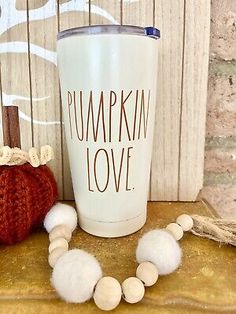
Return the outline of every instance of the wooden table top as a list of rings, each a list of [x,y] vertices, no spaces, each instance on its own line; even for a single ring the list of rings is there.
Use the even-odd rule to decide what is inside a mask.
[[[119,307],[111,313],[136,313],[174,313],[178,314],[191,313],[236,313],[236,250],[231,246],[222,246],[210,240],[198,238],[191,234],[186,234],[180,242],[183,252],[183,261],[179,270],[170,275],[160,277],[156,285],[146,289],[146,293],[142,302],[136,305],[130,305],[122,301]],[[104,313],[99,311],[92,301],[82,304],[67,304],[59,299],[50,284],[50,278],[51,270],[47,263],[48,251],[48,234],[43,230],[39,230],[22,243],[11,247],[0,246],[0,313],[38,313]],[[117,239],[107,239],[91,236],[79,229],[75,232],[71,242],[71,247],[80,247],[95,255],[101,263],[105,274],[116,277],[120,282],[129,276],[135,275],[136,264],[135,259],[135,248],[139,237],[145,232],[154,228],[166,226],[169,222],[173,222],[180,213],[196,213],[204,215],[211,215],[210,211],[204,203],[169,203],[151,202],[148,206],[148,219],[144,228],[135,234]]]

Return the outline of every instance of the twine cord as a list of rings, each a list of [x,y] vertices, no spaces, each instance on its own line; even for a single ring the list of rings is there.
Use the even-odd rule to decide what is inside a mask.
[[[41,147],[40,152],[40,154],[36,148],[32,148],[27,152],[26,152],[16,147],[15,148],[11,148],[7,146],[0,147],[0,165],[6,165],[10,166],[17,165],[21,165],[25,163],[30,163],[33,167],[37,167],[41,165],[45,165],[48,162],[54,158],[54,155],[52,147],[48,145],[46,145]]]
[[[216,218],[207,217],[207,216],[192,215],[191,218],[192,217],[194,224],[193,228],[191,230],[192,233],[197,236],[206,238],[219,242],[223,244],[230,244],[234,246],[236,246],[236,222],[235,220]]]

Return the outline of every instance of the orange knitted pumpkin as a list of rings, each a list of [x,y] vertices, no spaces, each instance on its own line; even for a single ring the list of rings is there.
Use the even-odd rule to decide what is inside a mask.
[[[34,228],[42,223],[45,216],[57,199],[58,194],[56,182],[50,169],[45,164],[34,168],[29,162],[12,166],[10,162],[8,164],[0,166],[0,243],[7,244],[13,244],[24,240]],[[3,107],[3,117],[4,143],[8,142],[8,145],[12,147],[19,146],[19,133],[17,136],[17,121],[12,118],[12,110],[17,117],[18,115],[17,107],[11,107]],[[16,158],[12,160],[14,164]],[[7,123],[11,120],[11,124]],[[11,151],[9,147],[6,148]]]
[[[41,224],[46,214],[55,202],[57,198],[57,186],[53,175],[50,169],[46,166],[40,166],[36,168],[27,163],[26,164],[14,166],[1,166],[0,169],[0,242],[6,244],[12,244],[24,240],[35,227]]]

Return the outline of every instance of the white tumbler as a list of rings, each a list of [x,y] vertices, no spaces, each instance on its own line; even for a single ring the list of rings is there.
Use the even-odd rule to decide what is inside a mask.
[[[157,40],[160,36],[160,31],[152,27],[143,28],[134,26],[99,25],[69,29],[59,33],[57,42],[58,62],[64,120],[73,186],[80,226],[89,233],[97,236],[110,237],[117,237],[130,234],[140,229],[146,221],[146,213],[149,183],[156,100],[158,48]]]

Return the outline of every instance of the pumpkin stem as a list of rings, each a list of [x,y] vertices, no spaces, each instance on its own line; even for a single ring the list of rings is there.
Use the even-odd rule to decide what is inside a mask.
[[[3,137],[4,145],[12,148],[16,147],[21,148],[20,132],[19,117],[18,107],[16,106],[2,106],[2,117],[3,133]]]

